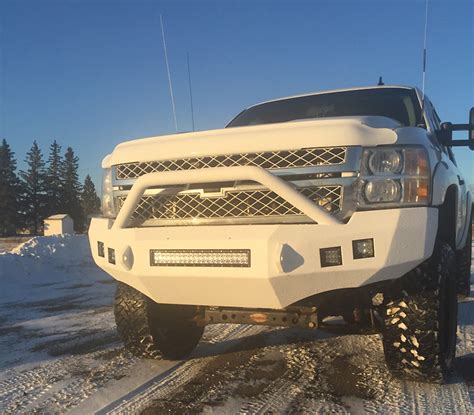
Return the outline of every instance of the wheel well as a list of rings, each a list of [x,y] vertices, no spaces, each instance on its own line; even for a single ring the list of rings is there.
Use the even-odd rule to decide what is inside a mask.
[[[456,248],[456,220],[457,216],[456,214],[457,192],[456,186],[453,185],[448,188],[446,192],[445,199],[443,204],[439,206],[438,228],[438,232],[437,237],[442,240],[448,243],[454,251]]]

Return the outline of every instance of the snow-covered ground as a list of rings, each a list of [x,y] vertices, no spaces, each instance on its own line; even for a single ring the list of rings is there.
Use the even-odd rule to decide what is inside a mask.
[[[0,254],[0,413],[74,413],[78,414],[139,413],[151,414],[174,413],[430,413],[474,413],[474,300],[460,303],[457,360],[457,369],[448,385],[431,385],[398,381],[391,378],[385,366],[379,335],[363,336],[355,335],[340,337],[317,332],[238,325],[208,327],[198,348],[188,360],[176,362],[138,360],[124,350],[117,336],[111,307],[114,289],[113,280],[93,265],[86,236],[34,238],[13,251]]]

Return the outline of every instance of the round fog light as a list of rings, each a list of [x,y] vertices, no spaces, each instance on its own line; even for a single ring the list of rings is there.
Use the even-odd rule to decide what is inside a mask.
[[[131,270],[131,269],[133,266],[134,261],[134,257],[132,249],[129,247],[128,247],[123,251],[121,259],[122,264],[127,270]]]

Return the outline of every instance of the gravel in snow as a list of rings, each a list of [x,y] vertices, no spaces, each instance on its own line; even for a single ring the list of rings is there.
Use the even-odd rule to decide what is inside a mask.
[[[85,236],[35,238],[9,253],[0,253],[0,278],[3,288],[0,303],[0,413],[65,413],[80,414],[137,413],[150,414],[181,413],[391,413],[474,413],[474,300],[460,303],[456,371],[448,385],[432,385],[398,381],[392,378],[385,367],[379,335],[336,336],[318,332],[238,325],[217,325],[206,328],[205,335],[195,352],[185,361],[146,361],[135,358],[124,350],[116,334],[111,306],[114,288],[113,280],[93,265]]]

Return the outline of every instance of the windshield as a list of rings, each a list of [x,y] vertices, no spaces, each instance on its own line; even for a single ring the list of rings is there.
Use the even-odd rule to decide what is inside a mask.
[[[420,124],[421,112],[416,95],[415,90],[411,89],[391,88],[379,88],[375,89],[356,90],[327,93],[291,98],[260,104],[243,111],[229,123],[227,127],[245,126],[286,122],[296,120],[330,117],[351,116],[384,116],[394,119],[405,126],[416,126]]]

